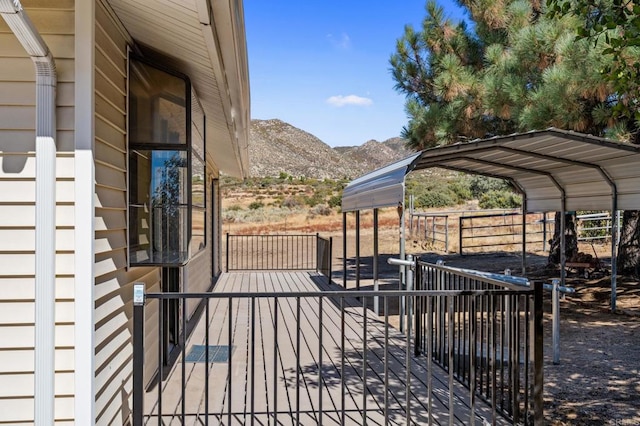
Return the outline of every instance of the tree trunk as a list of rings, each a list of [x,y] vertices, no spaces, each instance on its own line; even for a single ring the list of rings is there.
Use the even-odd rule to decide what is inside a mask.
[[[574,212],[570,213],[565,213],[565,251],[566,259],[568,260],[574,257],[578,252],[578,243],[576,227],[575,214]],[[561,220],[561,212],[556,212],[555,217],[555,222],[553,238],[550,242],[550,249],[548,259],[548,265],[560,265],[560,242]]]
[[[640,276],[640,226],[640,211],[634,210],[628,210],[623,212],[623,218],[620,233],[620,242],[618,248],[617,268],[619,274],[624,274],[629,275]]]

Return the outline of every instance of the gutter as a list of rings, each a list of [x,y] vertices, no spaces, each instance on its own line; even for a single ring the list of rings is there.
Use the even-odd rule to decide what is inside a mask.
[[[35,425],[50,425],[54,423],[55,375],[55,283],[56,181],[56,95],[57,75],[54,61],[50,51],[34,25],[24,11],[19,0],[0,0],[0,13],[27,53],[34,62],[36,78],[36,184],[35,226],[36,230],[35,253],[35,352],[34,421]]]

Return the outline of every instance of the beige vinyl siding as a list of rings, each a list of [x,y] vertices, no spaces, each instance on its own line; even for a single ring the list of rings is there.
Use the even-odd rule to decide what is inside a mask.
[[[208,291],[211,284],[211,268],[210,270],[211,259],[210,244],[207,244],[207,248],[203,250],[197,255],[185,266],[184,289],[187,292],[204,292]],[[191,318],[201,301],[197,299],[187,299],[187,321]]]
[[[0,424],[32,424],[34,415],[34,369],[35,273],[35,78],[34,65],[15,36],[9,29],[4,20],[0,19],[0,364]],[[24,2],[26,12],[35,24],[52,53],[56,64],[58,76],[56,116],[57,120],[56,247],[55,407],[56,425],[73,424],[74,356],[74,169],[74,16],[73,1],[64,0],[59,2],[32,1]]]
[[[122,424],[130,417],[132,382],[132,324],[133,310],[132,299],[134,282],[144,282],[148,291],[160,291],[161,272],[159,268],[127,268],[127,153],[126,136],[127,88],[127,40],[102,2],[98,2],[96,9],[95,92],[95,207],[95,317],[95,354],[96,424]],[[147,305],[146,346],[149,362],[145,362],[145,381],[150,381],[157,368],[151,355],[157,354],[157,302]]]

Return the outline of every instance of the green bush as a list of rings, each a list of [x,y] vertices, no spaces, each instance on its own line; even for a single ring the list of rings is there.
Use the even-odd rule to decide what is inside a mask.
[[[421,208],[432,208],[452,206],[456,204],[456,198],[454,194],[445,188],[444,190],[434,190],[423,193],[415,199],[415,207],[420,209]]]
[[[335,195],[331,197],[330,197],[328,201],[328,203],[329,207],[333,208],[340,207],[341,205],[342,197],[339,195]]]
[[[263,203],[259,201],[255,201],[251,203],[248,206],[250,210],[257,210],[263,207],[264,207],[264,203]]]
[[[242,207],[239,205],[232,205],[228,207],[225,209],[228,211],[238,211],[242,210]]]
[[[479,199],[484,195],[491,191],[507,191],[511,188],[508,182],[500,179],[477,175],[474,175],[469,178],[469,185],[472,196],[472,198]]]
[[[469,200],[473,198],[472,192],[470,187],[468,179],[461,179],[449,183],[448,186],[449,190],[456,196],[457,200],[457,205],[465,201]]]
[[[317,192],[316,192],[311,196],[305,196],[304,198],[305,204],[309,206],[310,207],[314,207],[324,202],[324,199],[321,193]]]
[[[503,190],[490,190],[481,196],[479,200],[479,207],[483,209],[508,208],[516,208],[521,206],[522,200],[520,196],[509,191]]]

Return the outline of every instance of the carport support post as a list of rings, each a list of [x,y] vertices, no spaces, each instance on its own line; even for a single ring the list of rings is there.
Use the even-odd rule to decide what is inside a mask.
[[[342,238],[343,246],[343,286],[346,290],[347,284],[347,213],[343,211],[342,216],[343,224],[342,228],[343,234]]]
[[[561,220],[560,241],[560,263],[561,269],[560,273],[561,279],[561,285],[564,287],[566,284],[566,238],[565,234],[566,230],[566,199],[563,193],[562,202]]]
[[[613,199],[612,213],[611,242],[612,247],[611,266],[611,309],[614,313],[616,309],[617,287],[617,281],[616,277],[617,273],[617,255],[618,233],[618,219],[617,200],[617,196],[614,196]]]
[[[378,244],[378,240],[379,236],[378,231],[378,215],[379,211],[377,207],[373,211],[373,268],[374,292],[377,292],[379,290],[378,273],[378,254],[379,249]],[[373,302],[373,308],[376,315],[380,315],[379,308],[379,297],[374,295]]]
[[[400,259],[405,261],[405,202],[404,204],[405,196],[405,187],[403,181],[402,200],[398,206],[398,211],[400,223],[400,239],[399,243]],[[405,298],[400,297],[399,304],[400,311],[399,322],[399,328],[402,333],[404,330],[404,320],[405,308],[404,304]],[[403,290],[406,289],[406,284],[405,277],[406,267],[401,265],[399,268],[400,269],[399,290]]]
[[[522,221],[522,275],[526,277],[526,268],[527,264],[526,259],[526,228],[527,208],[527,204],[526,193],[522,194],[522,198],[523,196],[522,213],[523,216]]]
[[[360,210],[356,210],[355,215],[356,213],[356,290],[360,290]]]

